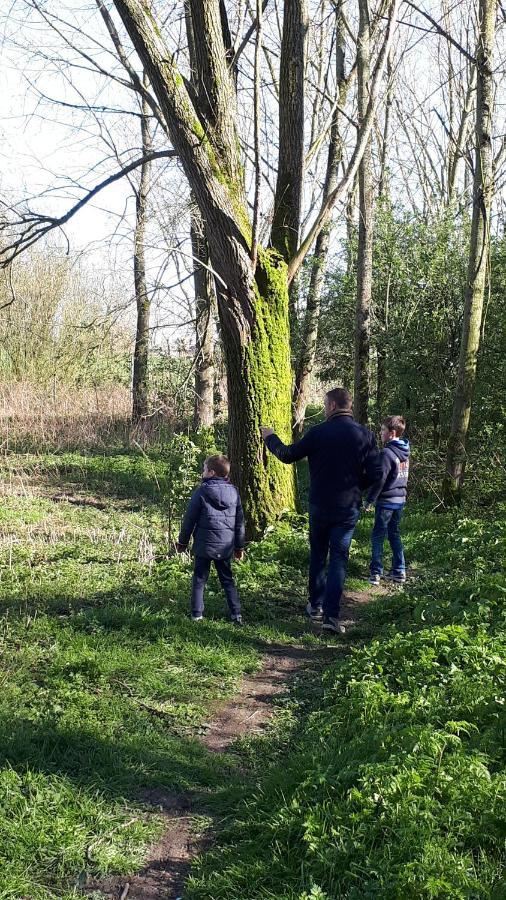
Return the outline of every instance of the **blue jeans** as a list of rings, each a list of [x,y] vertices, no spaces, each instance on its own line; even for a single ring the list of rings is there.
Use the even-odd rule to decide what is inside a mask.
[[[309,535],[310,548],[309,583],[309,598],[312,608],[323,607],[323,614],[338,619],[340,608],[340,604],[347,568],[350,547],[355,527],[359,517],[359,509],[355,507],[338,509],[332,515],[327,514],[315,507],[311,507]],[[328,555],[329,561],[327,574],[325,571]]]
[[[194,572],[192,581],[191,610],[192,614],[202,614],[204,607],[204,591],[210,572],[211,564],[213,560],[222,587],[225,593],[231,616],[238,616],[241,612],[240,603],[231,568],[231,559],[213,559],[201,557],[194,557]]]
[[[405,562],[402,542],[400,534],[400,523],[403,511],[404,505],[391,509],[376,504],[374,525],[371,537],[372,551],[370,570],[371,574],[381,575],[383,571],[383,549],[385,537],[387,536],[392,550],[392,574],[397,575],[405,574]]]

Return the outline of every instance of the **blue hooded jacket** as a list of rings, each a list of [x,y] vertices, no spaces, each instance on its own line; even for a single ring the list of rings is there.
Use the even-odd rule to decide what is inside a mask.
[[[243,548],[245,543],[245,529],[243,508],[237,488],[226,478],[215,476],[204,480],[194,492],[191,498],[182,522],[178,542],[183,546],[187,546],[193,533],[194,540],[193,547],[195,556],[213,559],[229,559],[235,550]]]
[[[409,440],[401,438],[395,438],[385,444],[380,453],[382,469],[382,477],[380,483],[372,487],[368,493],[366,503],[376,503],[385,506],[401,506],[406,502],[410,449]]]

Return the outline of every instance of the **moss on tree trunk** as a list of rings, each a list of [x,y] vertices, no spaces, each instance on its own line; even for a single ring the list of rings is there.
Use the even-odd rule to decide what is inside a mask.
[[[291,442],[291,376],[289,332],[287,267],[276,252],[259,250],[254,286],[255,294],[255,314],[250,333],[239,341],[229,334],[224,335],[227,359],[229,414],[229,452],[232,463],[232,478],[239,488],[246,511],[247,529],[250,538],[258,538],[283,509],[293,509],[295,501],[294,478],[293,468],[282,464],[265,450],[260,431],[261,425],[271,425],[285,442]]]

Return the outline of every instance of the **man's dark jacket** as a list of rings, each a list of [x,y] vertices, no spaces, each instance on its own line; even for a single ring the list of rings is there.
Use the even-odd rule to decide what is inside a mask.
[[[310,480],[309,501],[312,513],[320,513],[331,516],[334,510],[360,506],[362,492],[378,483],[382,476],[382,468],[375,438],[371,431],[354,420],[351,414],[337,413],[310,429],[299,442],[288,446],[283,444],[277,435],[271,435],[266,440],[267,447],[281,462],[290,463],[308,457]]]
[[[235,486],[226,478],[213,477],[203,480],[201,485],[194,491],[182,522],[178,541],[180,545],[187,546],[193,533],[194,539],[193,549],[195,556],[213,559],[222,559],[231,558],[235,549],[243,549],[245,542],[245,533],[244,514],[239,494]]]

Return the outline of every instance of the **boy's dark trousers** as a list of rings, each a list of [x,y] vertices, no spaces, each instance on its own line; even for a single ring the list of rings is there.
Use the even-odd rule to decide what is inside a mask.
[[[371,537],[372,549],[372,554],[370,568],[371,574],[381,575],[383,571],[383,551],[384,541],[387,536],[392,550],[392,574],[402,576],[405,572],[405,563],[402,540],[400,534],[400,523],[404,507],[404,503],[395,509],[383,507],[377,504],[375,511],[375,521]]]
[[[231,568],[231,557],[224,559],[212,559],[204,557],[194,557],[194,572],[192,582],[191,609],[192,615],[202,614],[204,607],[204,592],[210,571],[211,563],[214,562],[219,579],[225,593],[231,616],[239,616],[241,612],[240,603]]]

